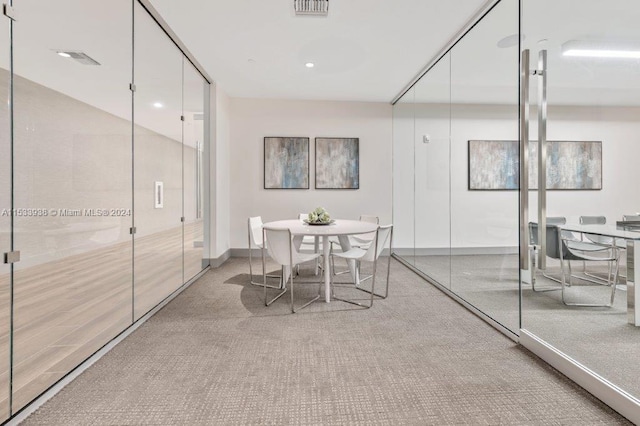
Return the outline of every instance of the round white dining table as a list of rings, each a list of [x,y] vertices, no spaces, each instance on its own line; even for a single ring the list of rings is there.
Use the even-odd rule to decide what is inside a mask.
[[[263,227],[282,229],[289,229],[294,238],[307,236],[322,237],[324,269],[325,298],[326,302],[330,302],[330,276],[331,272],[329,255],[330,251],[329,237],[335,236],[339,239],[342,250],[347,252],[351,247],[348,236],[375,232],[378,226],[376,224],[362,221],[352,220],[336,220],[332,223],[327,225],[309,225],[300,220],[282,220],[264,223]],[[349,268],[354,282],[358,282],[357,269],[354,261],[349,261]]]

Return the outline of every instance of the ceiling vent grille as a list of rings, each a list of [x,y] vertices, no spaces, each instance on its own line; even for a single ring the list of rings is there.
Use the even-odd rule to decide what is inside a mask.
[[[74,51],[67,50],[63,51],[58,51],[58,53],[63,52],[61,53],[66,53],[69,57],[85,65],[100,65],[100,63],[89,56],[85,53],[80,51]]]
[[[328,16],[329,0],[294,0],[294,8],[296,15],[309,15]]]

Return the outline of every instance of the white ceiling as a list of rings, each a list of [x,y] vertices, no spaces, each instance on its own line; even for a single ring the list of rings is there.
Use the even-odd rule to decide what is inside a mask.
[[[296,16],[293,10],[293,0],[150,0],[154,6],[210,75],[227,94],[233,97],[367,101],[389,102],[427,63],[488,0],[331,0],[328,17]],[[317,65],[311,69],[306,68],[305,63],[311,61]]]
[[[294,16],[292,0],[150,0],[218,85],[232,97],[374,101],[389,102],[484,4],[486,0],[331,0],[328,18]],[[66,0],[47,2],[36,0],[13,0],[19,17],[14,27],[14,70],[21,76],[126,119],[131,119],[131,0],[90,1]],[[532,49],[532,62],[541,47],[549,50],[549,103],[580,105],[640,105],[640,61],[567,59],[560,55],[560,44],[573,39],[617,39],[640,43],[640,4],[635,0],[582,0],[579,20],[570,0],[525,0],[522,25],[526,47]],[[518,47],[497,48],[497,41],[518,31],[518,0],[504,0],[482,20],[416,88],[416,102],[499,103],[517,103]],[[184,100],[180,88],[182,56],[144,12],[136,6],[135,53],[137,62],[135,115],[137,123],[180,141],[181,133],[180,113],[189,117],[202,112],[202,88],[197,75],[186,62]],[[84,51],[102,64],[88,67],[56,55],[56,49]],[[9,46],[8,27],[0,32],[0,45]],[[0,67],[9,69],[8,54],[0,55]],[[308,70],[303,64],[311,60],[318,65]],[[152,108],[153,102],[163,102],[163,109]],[[532,99],[536,92],[532,85]]]

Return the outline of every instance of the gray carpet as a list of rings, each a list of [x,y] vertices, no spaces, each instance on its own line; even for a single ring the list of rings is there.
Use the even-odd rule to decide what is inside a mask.
[[[248,284],[248,266],[245,259],[233,259],[204,276],[27,419],[23,425],[229,425],[258,424],[389,425],[393,424],[440,425],[550,424],[555,425],[628,424],[623,418],[398,263],[392,263],[390,299],[376,302],[368,311],[339,302],[316,303],[297,314],[289,314],[288,298],[283,298],[266,308],[261,302],[261,289]],[[306,297],[318,289],[310,284],[300,297]]]
[[[627,323],[626,303],[626,286],[618,286],[614,306],[609,308],[565,306],[562,302],[560,291],[542,292],[533,292],[530,285],[524,284],[522,298],[522,317],[523,327],[634,396],[640,399],[640,364],[629,360],[640,358],[640,328]],[[451,257],[435,256],[410,258],[418,268],[438,280],[461,297],[516,333],[519,326],[518,255],[476,255]],[[574,286],[567,289],[567,299],[572,302],[593,303],[605,303],[609,301],[610,288],[574,279]],[[545,278],[538,272],[538,288],[559,288],[559,284]],[[549,275],[559,277],[561,273],[558,261],[547,259]],[[607,264],[601,262],[589,265],[589,270],[598,272],[606,278]],[[575,274],[580,275],[583,269],[580,262],[573,262]]]

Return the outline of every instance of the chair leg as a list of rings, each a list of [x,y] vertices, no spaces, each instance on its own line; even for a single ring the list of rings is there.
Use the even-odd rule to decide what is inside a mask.
[[[531,281],[532,291],[537,292],[541,292],[556,291],[562,289],[559,287],[554,287],[536,288],[536,263],[535,261],[537,252],[537,248],[535,246],[531,251],[530,263],[531,267]],[[542,275],[546,278],[556,282],[560,283],[560,280],[554,277],[552,277],[543,272]]]
[[[355,286],[356,290],[362,291],[371,294],[371,301],[368,305],[352,300],[346,299],[339,297],[335,296],[333,278],[331,275],[330,279],[331,291],[331,299],[337,300],[365,308],[370,308],[372,305],[374,296],[383,297],[373,293],[374,288],[375,284],[375,277],[373,278],[372,285],[372,289],[371,291],[357,287],[357,283]],[[374,276],[375,274],[375,261],[374,263]]]
[[[284,279],[285,275],[284,266],[282,269],[282,277],[281,279],[283,291],[281,292],[272,299],[268,301],[267,294],[267,288],[274,288],[266,284],[267,278],[265,269],[264,256],[263,252],[263,270],[264,290],[264,294],[265,306],[268,306],[285,294],[287,292],[286,283],[284,283]]]
[[[357,290],[373,295],[382,299],[386,299],[388,295],[388,285],[389,271],[388,269],[387,280],[386,289],[384,295],[373,292],[373,282],[372,285],[372,290],[368,290],[359,286],[357,282],[356,282],[355,286]],[[375,270],[373,274],[357,280],[361,283],[369,279],[375,279]],[[358,261],[357,267],[359,272],[361,263]],[[388,263],[390,268],[390,255]]]
[[[254,281],[254,276],[252,270],[252,257],[251,252],[253,251],[249,247],[249,258],[250,280],[250,284],[258,286],[264,286],[265,284],[264,282],[260,282]],[[279,289],[283,288],[282,277],[277,275],[266,275],[267,278],[279,278],[280,282],[277,286],[271,285],[267,285],[268,288]],[[263,264],[263,275],[265,271],[264,262],[264,256],[262,256]],[[261,248],[261,253],[264,254],[264,250],[265,249]]]
[[[302,305],[298,307],[295,307],[294,300],[294,286],[293,271],[292,269],[291,278],[291,309],[292,313],[295,313],[300,310],[308,306],[312,303],[319,299],[321,295],[321,285],[323,284],[320,284],[320,289],[317,296],[312,299],[308,301]],[[284,268],[283,266],[283,274],[285,273]],[[322,281],[319,282],[322,283]]]
[[[610,282],[612,289],[610,297],[610,302],[607,304],[595,304],[579,303],[567,302],[565,296],[565,284],[564,263],[562,259],[561,264],[563,272],[562,277],[562,303],[568,306],[589,307],[609,307],[613,306],[615,295],[616,286],[618,270],[618,259],[616,259],[615,262],[614,274],[613,278]],[[569,281],[571,282],[572,273],[569,273]],[[569,272],[571,271],[570,266],[570,261],[568,261],[569,267]]]

